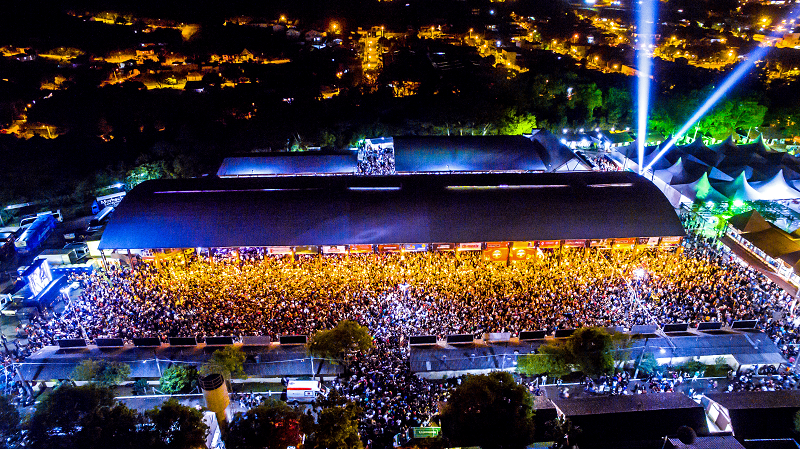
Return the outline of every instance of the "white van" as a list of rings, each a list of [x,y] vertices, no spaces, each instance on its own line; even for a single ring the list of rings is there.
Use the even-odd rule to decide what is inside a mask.
[[[289,380],[287,385],[286,398],[287,402],[290,403],[313,402],[318,396],[327,396],[328,390],[319,380]]]

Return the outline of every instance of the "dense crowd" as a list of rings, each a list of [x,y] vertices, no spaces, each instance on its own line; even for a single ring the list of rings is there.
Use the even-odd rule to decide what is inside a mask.
[[[406,346],[408,335],[438,335],[561,329],[585,326],[631,326],[641,324],[718,321],[730,324],[735,320],[754,319],[788,355],[796,355],[798,321],[794,316],[794,300],[762,275],[719,250],[713,241],[689,236],[678,250],[599,251],[594,249],[565,249],[541,252],[529,261],[505,264],[486,261],[479,252],[434,252],[348,256],[270,256],[255,248],[157,263],[138,262],[131,267],[113,268],[106,273],[76,276],[84,291],[60,317],[34,323],[29,331],[31,348],[52,344],[59,338],[77,338],[157,336],[163,340],[175,336],[312,334],[315,330],[333,328],[340,320],[351,319],[369,327],[376,342],[373,352],[354,361],[351,376],[335,385],[341,394],[359,403],[364,411],[361,432],[369,446],[388,447],[390,437],[426,422],[445,393],[438,384],[422,381],[410,372]],[[586,390],[595,393],[635,394],[650,391],[672,391],[685,379],[657,377],[630,385],[625,373],[586,382]],[[765,385],[743,382],[741,389],[795,385],[789,377]]]

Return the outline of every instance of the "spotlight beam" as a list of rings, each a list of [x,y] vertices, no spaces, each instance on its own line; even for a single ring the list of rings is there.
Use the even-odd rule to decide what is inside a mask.
[[[675,143],[699,121],[747,72],[773,48],[768,44],[769,40],[766,40],[749,54],[748,54],[745,60],[738,64],[734,71],[726,77],[722,84],[716,89],[681,128],[669,140],[650,162],[649,162],[639,174],[648,170],[675,145]],[[787,17],[786,22],[796,19],[800,12],[800,8],[795,8]],[[639,158],[640,166],[643,159]],[[776,37],[776,32],[770,37]]]
[[[639,0],[639,5],[637,31],[638,35],[637,58],[638,77],[637,82],[637,130],[638,170],[638,174],[642,173],[642,162],[644,158],[644,150],[646,137],[650,92],[650,81],[652,70],[652,54],[650,50],[653,46],[656,11],[656,0]]]

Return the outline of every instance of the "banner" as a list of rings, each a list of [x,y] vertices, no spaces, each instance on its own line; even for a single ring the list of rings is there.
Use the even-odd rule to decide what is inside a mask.
[[[615,249],[625,250],[629,250],[634,248],[636,243],[637,238],[624,238],[622,239],[615,239],[612,248]]]
[[[586,246],[586,240],[565,240],[564,243],[563,247],[576,248],[585,248]]]
[[[558,240],[548,240],[544,241],[538,241],[537,244],[538,248],[545,249],[552,249],[559,248],[560,246],[560,241]]]
[[[509,254],[509,259],[512,261],[522,261],[534,259],[537,255],[537,248],[512,248]]]
[[[482,243],[478,242],[475,242],[471,243],[459,243],[458,246],[458,251],[478,251],[482,250]]]
[[[423,252],[428,250],[428,245],[424,243],[418,243],[416,244],[403,244],[402,247],[403,251],[412,252]]]
[[[309,245],[305,246],[300,246],[294,247],[294,252],[297,254],[311,254],[311,255],[319,253],[318,246],[312,245]]]
[[[641,237],[637,239],[637,248],[654,248],[658,246],[659,241],[659,237]]]
[[[516,242],[512,242],[512,249],[521,248],[531,248],[535,247],[535,242],[531,241],[514,241]]]
[[[325,254],[345,254],[347,253],[347,249],[345,245],[326,245],[321,247],[322,249],[322,253]]]
[[[503,248],[507,249],[509,246],[509,242],[486,242],[486,250],[490,249]]]
[[[119,192],[113,194],[97,197],[96,200],[101,209],[107,207],[111,207],[116,208],[125,196],[127,192]]]
[[[268,254],[273,255],[281,255],[292,254],[292,248],[288,246],[278,246],[276,247],[267,247],[267,250]]]
[[[431,248],[435,251],[454,251],[456,248],[456,244],[452,243],[433,243]]]
[[[661,239],[660,248],[667,249],[675,248],[679,246],[683,237],[662,237]]]
[[[369,244],[359,244],[355,245],[349,245],[349,250],[351,254],[358,253],[370,253],[374,252],[374,250],[373,245]]]
[[[507,262],[509,255],[509,248],[495,248],[493,249],[487,249],[483,251],[483,256],[484,260],[488,261],[497,262]]]
[[[378,252],[382,253],[387,252],[391,253],[392,252],[400,252],[401,248],[402,247],[398,244],[382,244],[378,245]]]
[[[590,247],[595,248],[603,249],[607,249],[611,248],[611,239],[594,239],[590,240]]]

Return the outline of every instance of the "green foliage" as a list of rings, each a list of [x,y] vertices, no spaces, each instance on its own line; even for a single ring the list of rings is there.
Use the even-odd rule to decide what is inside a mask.
[[[225,348],[215,351],[206,364],[202,365],[199,371],[200,375],[206,376],[213,373],[217,373],[223,376],[226,380],[230,380],[232,376],[237,377],[243,377],[244,373],[243,364],[246,359],[246,355],[242,351],[240,347],[232,346],[226,346]]]
[[[727,364],[725,357],[717,357],[713,365],[706,366],[705,373],[705,377],[726,377],[728,372],[732,367]]]
[[[160,382],[160,390],[166,394],[184,393],[193,389],[196,384],[198,376],[197,370],[192,366],[175,364],[164,370]]]
[[[447,438],[451,446],[479,446],[485,449],[521,449],[533,442],[534,431],[532,398],[526,388],[518,384],[510,373],[498,371],[486,375],[470,376],[457,388],[453,392],[441,417],[443,437]]]
[[[285,403],[279,400],[269,399],[268,401],[243,413],[237,413],[229,426],[225,442],[228,449],[285,449],[289,446],[296,446],[301,442],[300,427],[300,420],[302,413],[298,410],[290,407]]]
[[[146,391],[148,387],[148,383],[146,379],[140,378],[134,382],[134,383],[132,387],[133,389],[134,394],[146,394]]]
[[[637,368],[644,373],[649,375],[658,372],[659,366],[657,361],[652,353],[647,352],[642,356],[640,362],[639,360],[638,365],[633,368]]]
[[[566,341],[566,347],[568,352],[571,356],[572,363],[579,367],[583,373],[594,376],[607,373],[613,369],[614,361],[611,353],[612,345],[612,340],[611,335],[603,328],[585,327],[576,330]]]
[[[796,434],[800,434],[800,410],[799,410],[794,414],[793,421],[793,429],[792,429]]]
[[[2,441],[7,442],[9,447],[15,446],[19,436],[20,416],[18,411],[14,405],[9,400],[7,396],[0,396],[0,437]]]
[[[334,329],[317,331],[311,338],[308,344],[308,351],[313,354],[318,356],[341,361],[347,365],[351,356],[356,353],[365,352],[372,348],[373,342],[368,329],[353,321],[345,320],[339,323]]]
[[[354,402],[349,402],[345,405],[326,408],[319,412],[317,422],[308,435],[304,445],[304,449],[363,449],[363,445],[359,436],[358,429],[359,417],[363,412]]]
[[[497,133],[501,135],[521,135],[524,133],[529,133],[537,126],[536,122],[536,118],[533,114],[525,112],[519,112],[515,110],[509,110],[505,115],[498,129]]]
[[[545,433],[549,439],[554,442],[552,449],[564,449],[572,447],[575,445],[575,440],[582,432],[580,428],[576,426],[574,426],[569,418],[563,417],[565,418],[556,418],[545,423],[547,429]]]
[[[107,388],[92,384],[78,387],[63,383],[51,393],[48,397],[38,404],[28,426],[28,440],[30,447],[43,448],[65,448],[136,447],[134,433],[135,421],[132,417],[136,414],[124,406],[115,404],[113,393]],[[101,436],[107,440],[96,439]]]
[[[572,371],[572,367],[568,362],[568,358],[563,345],[548,345],[539,348],[539,353],[519,356],[517,360],[517,371],[522,374],[529,376],[536,376],[544,374],[559,377],[567,375]]]
[[[721,140],[726,138],[739,129],[747,129],[761,126],[768,107],[759,104],[756,99],[750,98],[748,99],[730,99],[723,102],[711,110],[699,123],[700,131],[710,135],[716,139]]]
[[[564,340],[556,340],[539,347],[539,354],[518,357],[518,371],[527,375],[536,375],[546,373],[553,376],[564,376],[575,370],[594,376],[609,372],[614,368],[614,354],[621,360],[629,356],[630,340],[624,337],[616,336],[612,337],[604,328],[590,328],[577,329],[571,336]]]
[[[705,371],[707,366],[701,362],[693,360],[691,360],[679,366],[678,369],[689,373],[694,374],[695,372],[699,372],[701,377]]]
[[[150,439],[148,447],[156,449],[197,449],[205,447],[205,440],[209,427],[202,421],[203,415],[199,410],[181,405],[178,401],[171,399],[161,405],[144,413],[148,421],[146,425],[150,432]]]
[[[130,366],[124,363],[104,360],[83,360],[74,370],[72,376],[73,380],[88,381],[104,386],[112,386],[120,383],[126,380],[130,374],[131,370]]]

